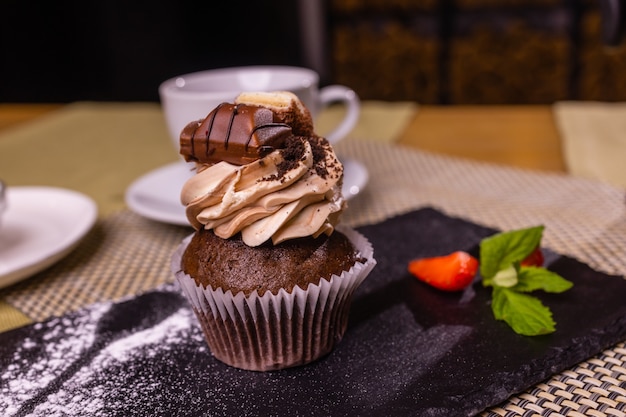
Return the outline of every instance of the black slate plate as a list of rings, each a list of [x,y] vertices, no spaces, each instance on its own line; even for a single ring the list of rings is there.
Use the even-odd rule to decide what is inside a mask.
[[[174,284],[121,303],[96,306],[36,325],[0,334],[0,415],[49,415],[58,412],[73,415],[229,415],[349,416],[364,415],[399,416],[471,416],[510,397],[626,338],[626,281],[621,277],[604,275],[573,259],[555,254],[548,255],[549,268],[574,282],[573,289],[557,296],[539,295],[553,311],[558,331],[551,335],[531,338],[516,335],[504,324],[493,320],[489,304],[490,292],[478,283],[462,294],[441,293],[417,281],[406,272],[407,262],[414,257],[433,256],[459,249],[477,253],[479,240],[495,231],[426,208],[360,229],[373,243],[378,264],[355,295],[349,329],[340,345],[328,356],[309,366],[275,372],[261,373],[237,370],[214,360],[207,351],[199,327]]]

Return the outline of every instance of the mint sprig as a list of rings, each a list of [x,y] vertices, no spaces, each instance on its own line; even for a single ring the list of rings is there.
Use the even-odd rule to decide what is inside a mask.
[[[542,267],[534,266],[522,266],[521,262],[540,245],[544,227],[537,226],[529,228],[500,233],[484,239],[480,242],[480,270],[484,287],[493,287],[492,296],[492,309],[495,319],[504,321],[518,334],[529,336],[541,335],[554,332],[556,324],[552,317],[552,312],[537,298],[527,293],[537,290],[541,290],[550,293],[561,293],[572,287],[572,283],[557,274]]]
[[[489,285],[491,279],[500,271],[522,261],[540,244],[544,227],[542,226],[505,232],[497,234],[482,240],[480,246],[480,271],[484,281]]]

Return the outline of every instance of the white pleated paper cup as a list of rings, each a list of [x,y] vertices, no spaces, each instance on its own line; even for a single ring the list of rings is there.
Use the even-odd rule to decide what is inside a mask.
[[[337,229],[350,240],[364,262],[358,262],[347,271],[328,279],[321,279],[318,284],[309,284],[306,290],[296,286],[290,293],[282,289],[276,294],[267,291],[260,297],[256,290],[247,296],[242,292],[234,294],[229,290],[225,292],[220,288],[203,287],[195,282],[193,278],[181,270],[182,255],[193,235],[186,237],[172,256],[172,269],[186,297],[190,303],[199,321],[212,354],[219,360],[231,366],[243,369],[259,371],[275,370],[307,364],[329,353],[342,338],[346,330],[353,293],[376,265],[372,245],[363,235],[352,229],[341,226]]]

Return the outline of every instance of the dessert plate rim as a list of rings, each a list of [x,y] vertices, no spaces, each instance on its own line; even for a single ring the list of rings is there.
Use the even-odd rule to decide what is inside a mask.
[[[59,261],[71,252],[91,229],[97,220],[98,210],[95,201],[83,194],[76,191],[62,188],[45,186],[14,186],[6,188],[7,206],[0,222],[0,289],[27,278]]]

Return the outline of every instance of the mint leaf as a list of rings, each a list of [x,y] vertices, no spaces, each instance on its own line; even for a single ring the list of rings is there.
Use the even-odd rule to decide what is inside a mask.
[[[505,321],[516,333],[527,336],[533,336],[551,333],[555,331],[555,323],[552,318],[552,314],[550,310],[542,304],[540,300],[527,294],[517,292],[509,288],[495,287],[493,290],[492,309],[495,319]]]
[[[502,269],[497,272],[494,276],[491,282],[493,286],[507,287],[511,287],[515,286],[519,282],[517,269],[511,264],[508,268]]]
[[[549,293],[560,293],[570,289],[574,284],[559,275],[544,268],[540,267],[521,267],[518,276],[518,281],[517,285],[513,287],[513,290],[521,292],[530,292],[536,290],[542,290]]]
[[[535,226],[535,227],[500,233],[484,239],[480,242],[480,272],[486,285],[490,285],[490,280],[501,270],[506,268],[515,263],[519,263],[529,255],[540,243],[542,235],[545,226]]]
[[[529,256],[540,244],[544,228],[542,225],[523,229],[500,233],[484,239],[480,242],[480,271],[484,286],[493,286],[492,310],[495,318],[506,322],[517,334],[532,336],[550,333],[555,331],[555,326],[550,309],[542,304],[540,300],[528,294],[533,291],[540,290],[551,293],[559,293],[567,290],[573,286],[571,282],[558,275],[542,267],[528,266],[522,266],[521,262]]]

